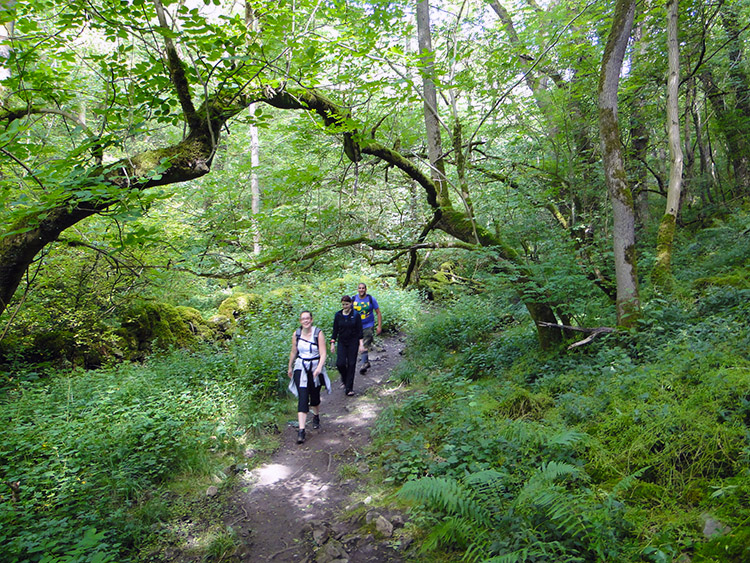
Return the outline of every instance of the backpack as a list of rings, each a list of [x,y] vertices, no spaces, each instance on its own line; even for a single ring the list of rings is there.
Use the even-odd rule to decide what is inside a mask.
[[[318,336],[322,330],[318,327],[314,327],[313,336],[313,340],[311,343],[311,345],[318,349]],[[301,336],[301,327],[298,327],[295,332],[297,347]],[[299,349],[297,352],[297,357],[299,357]],[[319,350],[318,353],[319,355]]]

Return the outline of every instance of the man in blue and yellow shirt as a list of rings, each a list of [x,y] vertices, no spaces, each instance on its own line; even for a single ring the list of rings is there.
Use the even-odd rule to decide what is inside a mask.
[[[369,356],[369,350],[374,338],[374,332],[380,336],[382,329],[382,316],[376,299],[367,293],[367,285],[361,282],[358,286],[358,293],[352,297],[353,309],[360,314],[362,322],[364,351],[361,356],[361,365],[360,374],[365,374],[370,367]],[[377,329],[375,330],[375,316],[377,316]]]

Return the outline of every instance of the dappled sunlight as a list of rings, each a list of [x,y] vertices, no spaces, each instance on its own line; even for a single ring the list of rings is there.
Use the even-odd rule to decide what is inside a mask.
[[[330,483],[325,482],[316,476],[310,473],[306,473],[298,479],[298,486],[294,487],[294,492],[290,498],[290,503],[302,509],[308,508],[321,498],[325,498],[330,487]]]
[[[267,464],[256,469],[252,472],[257,478],[256,486],[266,486],[271,485],[287,478],[291,473],[291,468],[285,465],[277,464]]]

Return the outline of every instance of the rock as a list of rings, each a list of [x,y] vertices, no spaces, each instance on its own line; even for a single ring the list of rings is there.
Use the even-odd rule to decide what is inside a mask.
[[[380,513],[375,510],[371,510],[366,513],[365,520],[366,523],[369,524],[381,517],[382,517]]]
[[[209,497],[214,497],[218,495],[218,487],[211,485],[206,491],[206,496]]]
[[[702,517],[704,521],[703,534],[705,537],[709,539],[715,536],[723,535],[732,530],[730,528],[718,520],[708,515],[704,514]]]
[[[387,537],[391,537],[393,534],[394,525],[381,515],[377,518],[375,522],[376,530],[384,536]]]
[[[317,544],[315,545],[321,546],[326,543],[330,536],[330,530],[324,527],[321,527],[313,529],[312,533],[313,541]]]
[[[402,536],[400,539],[400,549],[403,551],[407,550],[412,544],[414,541],[413,537],[407,536]]]
[[[348,561],[347,553],[339,542],[335,540],[330,540],[318,551],[316,558],[316,563],[330,563],[337,560],[341,560]]]

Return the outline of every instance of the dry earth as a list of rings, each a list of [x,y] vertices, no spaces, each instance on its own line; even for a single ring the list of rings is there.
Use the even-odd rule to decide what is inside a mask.
[[[323,394],[321,406],[321,429],[311,429],[312,414],[308,418],[306,443],[296,444],[297,429],[290,425],[283,429],[282,445],[269,462],[243,474],[232,502],[232,511],[226,518],[237,532],[243,543],[236,555],[240,561],[311,562],[383,563],[404,561],[395,546],[403,547],[408,540],[398,541],[403,519],[400,514],[375,509],[362,502],[366,466],[361,457],[370,444],[370,429],[379,411],[388,401],[389,389],[383,385],[400,358],[404,338],[394,335],[377,339],[375,349],[370,355],[372,368],[364,375],[356,374],[354,388],[356,395],[348,398],[339,384],[340,379],[335,367],[329,370],[334,392],[330,395]]]

